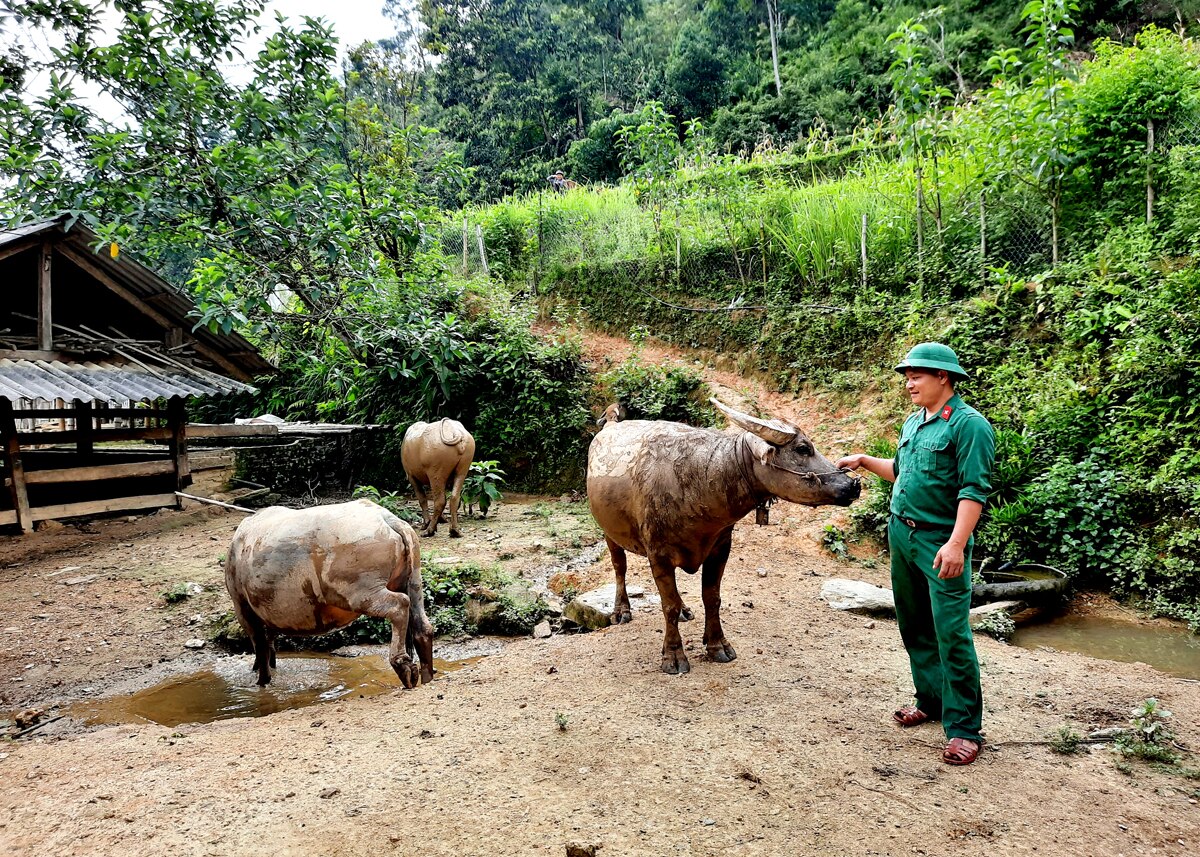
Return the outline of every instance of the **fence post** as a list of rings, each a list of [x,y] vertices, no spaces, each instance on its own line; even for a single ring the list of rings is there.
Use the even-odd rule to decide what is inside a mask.
[[[462,237],[462,271],[464,277],[468,272],[468,220],[464,214]]]
[[[476,232],[477,242],[481,260],[482,269],[485,277],[490,276],[489,268],[487,260],[481,224],[476,224]]]
[[[1146,225],[1152,224],[1155,196],[1152,178],[1152,156],[1154,152],[1155,138],[1154,119],[1147,119],[1147,155],[1146,178]]]
[[[987,254],[986,221],[985,191],[981,190],[979,199],[980,219],[980,243],[981,265],[981,288],[986,288],[987,282]]]
[[[867,284],[867,266],[868,262],[867,245],[867,231],[868,215],[864,213],[862,216],[860,238],[861,262],[861,269],[862,285],[865,290]]]

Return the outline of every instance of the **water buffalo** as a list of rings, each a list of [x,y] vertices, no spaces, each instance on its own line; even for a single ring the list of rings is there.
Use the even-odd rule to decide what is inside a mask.
[[[253,643],[259,685],[269,684],[276,662],[275,639],[278,634],[318,635],[344,626],[361,615],[390,619],[393,629],[388,660],[406,689],[419,685],[417,656],[421,681],[432,680],[432,626],[425,614],[418,538],[410,526],[368,499],[351,502],[297,510],[270,506],[243,521],[236,529],[225,566],[225,579],[237,619]]]
[[[737,655],[726,639],[720,621],[720,584],[731,546],[733,525],[767,498],[777,497],[805,505],[849,505],[860,493],[858,478],[833,466],[797,426],[776,420],[760,420],[712,400],[744,432],[731,434],[664,421],[622,421],[607,426],[593,437],[588,455],[587,490],[591,511],[604,533],[615,571],[617,591],[612,622],[623,623],[632,619],[626,587],[626,550],[648,557],[665,616],[662,670],[671,674],[688,672],[690,668],[678,629],[679,618],[691,618],[681,600],[675,581],[676,567],[693,574],[702,567],[702,599],[705,611],[704,645],[711,660],[731,662]]]
[[[461,493],[475,453],[475,440],[460,422],[449,419],[443,419],[435,423],[416,422],[407,429],[403,441],[401,453],[402,464],[422,509],[423,523],[422,536],[433,536],[447,502],[447,488],[450,492],[449,505],[451,537],[459,537],[458,516]],[[428,506],[430,493],[433,497],[433,512],[431,516]]]
[[[606,425],[626,420],[627,416],[626,408],[620,402],[614,402],[606,407],[603,413],[597,420],[597,426],[602,428]]]

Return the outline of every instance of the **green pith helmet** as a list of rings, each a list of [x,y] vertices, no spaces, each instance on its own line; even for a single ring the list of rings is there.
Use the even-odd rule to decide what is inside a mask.
[[[903,374],[908,368],[934,370],[944,370],[953,378],[966,381],[969,377],[959,364],[957,356],[951,348],[943,344],[934,342],[927,342],[915,345],[895,368],[896,372]]]

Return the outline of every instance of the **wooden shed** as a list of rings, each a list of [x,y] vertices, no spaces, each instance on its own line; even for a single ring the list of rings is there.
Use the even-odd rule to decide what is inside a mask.
[[[26,533],[39,521],[108,512],[178,505],[177,493],[191,482],[187,452],[188,438],[221,433],[221,427],[188,426],[186,399],[254,390],[248,382],[275,369],[242,336],[193,329],[192,300],[158,276],[127,257],[95,252],[98,236],[78,223],[67,229],[65,217],[0,231],[0,433],[4,486],[0,493],[0,525],[16,525]]]

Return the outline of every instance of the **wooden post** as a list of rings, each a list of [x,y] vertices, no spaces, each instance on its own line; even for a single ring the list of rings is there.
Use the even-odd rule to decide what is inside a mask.
[[[52,245],[47,242],[42,244],[39,262],[38,291],[38,350],[53,351],[53,338],[51,288]]]
[[[8,485],[14,509],[17,515],[17,522],[23,533],[33,531],[33,524],[26,483],[20,452],[20,447],[13,410],[12,402],[7,397],[0,397],[0,436],[2,436],[8,472]]]
[[[92,456],[94,445],[94,432],[95,428],[92,403],[75,400],[74,405],[76,413],[77,450],[82,459]]]
[[[862,281],[862,285],[865,290],[867,284],[867,265],[868,261],[867,246],[867,236],[868,216],[864,213],[862,216],[860,237]]]
[[[979,200],[980,214],[980,242],[981,264],[981,287],[986,289],[987,281],[987,255],[986,222],[985,191],[981,191]]]
[[[1146,178],[1146,225],[1152,224],[1155,195],[1152,177],[1152,156],[1154,152],[1154,119],[1147,119],[1147,155]]]
[[[481,264],[483,271],[485,277],[490,276],[481,224],[477,224],[476,231],[477,242],[481,260]]]
[[[463,275],[466,276],[468,272],[468,219],[464,216],[462,239],[462,267]]]
[[[175,491],[181,491],[192,483],[187,446],[187,423],[185,402],[182,397],[172,397],[168,403],[168,422],[171,433],[169,449],[175,472]],[[182,509],[182,498],[177,496],[176,507]]]

